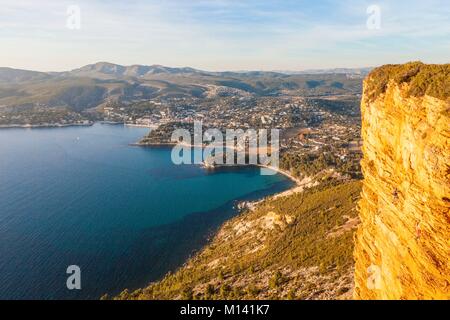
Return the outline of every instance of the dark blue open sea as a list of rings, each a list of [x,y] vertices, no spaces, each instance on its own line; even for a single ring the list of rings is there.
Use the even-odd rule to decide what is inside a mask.
[[[233,206],[236,200],[255,199],[289,188],[293,183],[281,175],[261,176],[258,168],[239,168],[208,172],[197,166],[177,166],[171,163],[169,148],[142,148],[128,145],[147,133],[147,129],[110,125],[95,124],[91,127],[73,127],[53,129],[0,129],[0,299],[97,299],[104,293],[115,294],[126,288],[134,289],[144,286],[183,264],[190,255],[204,245],[208,235],[235,213]],[[66,287],[66,270],[69,265],[78,265],[81,269],[81,290],[69,291]]]

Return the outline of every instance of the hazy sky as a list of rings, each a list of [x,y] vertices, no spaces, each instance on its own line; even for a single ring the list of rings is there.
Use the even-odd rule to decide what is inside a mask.
[[[273,0],[154,0],[150,1],[70,0],[0,0],[0,66],[47,71],[68,70],[99,61],[106,61],[121,64],[159,64],[171,66],[188,66],[208,70],[299,70],[316,68],[374,66],[386,63],[398,63],[413,60],[438,63],[450,62],[450,0],[394,0],[390,1],[338,0],[333,1]],[[67,9],[71,4],[80,8],[80,29],[71,29],[67,27],[68,14]],[[380,23],[377,29],[375,10],[367,13],[369,5],[377,5],[380,10]],[[369,29],[366,22],[371,16],[370,24]],[[76,19],[70,19],[71,27]]]

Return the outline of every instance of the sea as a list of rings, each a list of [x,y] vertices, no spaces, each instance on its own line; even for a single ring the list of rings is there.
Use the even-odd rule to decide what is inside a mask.
[[[140,147],[131,145],[148,133],[149,129],[97,123],[88,127],[0,129],[0,299],[99,299],[104,293],[113,296],[126,289],[131,291],[145,286],[182,266],[189,258],[204,246],[221,224],[238,213],[236,206],[239,201],[251,201],[289,189],[294,184],[281,174],[261,175],[258,167],[242,167],[207,170],[197,165],[177,165],[171,162],[171,147]],[[68,266],[77,266],[80,288],[67,287],[67,281],[74,273]]]

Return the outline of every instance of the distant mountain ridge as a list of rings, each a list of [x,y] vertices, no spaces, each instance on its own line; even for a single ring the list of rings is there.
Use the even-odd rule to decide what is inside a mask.
[[[282,71],[276,71],[278,72],[288,74],[340,74],[359,75],[364,76],[368,74],[374,68],[370,67],[365,67],[363,68],[343,68],[321,69],[311,69],[299,71],[288,71],[290,70]]]
[[[105,62],[99,62],[68,71],[58,72],[42,72],[9,68],[0,68],[0,112],[2,107],[12,107],[26,105],[36,105],[52,107],[64,107],[78,112],[87,109],[100,107],[111,102],[115,102],[125,105],[135,102],[158,98],[212,98],[225,95],[256,96],[299,95],[306,96],[354,94],[361,92],[362,84],[362,78],[357,71],[346,73],[340,72],[308,74],[293,74],[265,71],[246,71],[240,72],[234,71],[214,72],[200,70],[188,67],[170,67],[159,65],[134,65],[126,66]]]
[[[270,75],[274,76],[293,75],[302,74],[300,75],[317,74],[358,74],[365,75],[373,69],[371,68],[346,68],[324,69],[315,69],[300,71],[281,70],[271,71],[260,71],[256,70],[242,71],[206,71],[188,67],[169,67],[161,65],[139,65],[139,64],[127,66],[106,62],[97,62],[97,63],[86,65],[69,71],[55,72],[46,72],[12,68],[6,67],[0,67],[0,81],[23,81],[47,78],[54,76],[74,76],[93,77],[101,75],[109,75],[119,77],[141,77],[146,75],[165,74],[196,74],[226,76],[241,76],[245,75],[252,76],[265,76]]]
[[[18,82],[47,79],[58,77],[67,77],[71,76],[97,78],[101,78],[107,75],[115,77],[139,77],[152,74],[183,74],[208,73],[203,71],[197,70],[189,67],[177,68],[168,67],[160,65],[153,65],[149,66],[143,65],[136,65],[126,66],[105,62],[99,62],[94,64],[90,64],[70,71],[54,72],[46,72],[18,69],[7,67],[0,67],[0,81]]]
[[[49,79],[51,76],[51,74],[43,72],[34,71],[17,69],[6,67],[0,67],[0,81],[9,82],[18,82],[38,80]]]
[[[93,76],[104,74],[111,75],[119,77],[141,77],[146,75],[163,74],[186,74],[205,73],[202,71],[198,70],[188,67],[176,68],[159,65],[136,65],[126,66],[105,62],[98,62],[98,63],[87,65],[77,69],[67,72],[72,75]]]

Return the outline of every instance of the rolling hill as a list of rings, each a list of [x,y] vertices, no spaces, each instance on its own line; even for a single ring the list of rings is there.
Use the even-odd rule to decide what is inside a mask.
[[[78,112],[87,109],[99,107],[110,101],[126,104],[137,101],[158,98],[164,99],[171,98],[194,98],[211,97],[211,92],[215,92],[219,88],[229,89],[235,94],[262,96],[295,95],[313,96],[361,93],[361,77],[355,72],[296,74],[291,74],[276,72],[255,71],[243,72],[212,72],[199,70],[187,67],[183,68],[175,68],[158,65],[147,66],[143,65],[124,66],[105,62],[100,62],[69,71],[61,72],[40,72],[7,68],[0,68],[0,108],[13,108],[17,106],[34,105],[53,107],[64,107]]]

